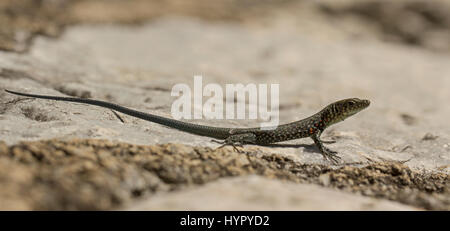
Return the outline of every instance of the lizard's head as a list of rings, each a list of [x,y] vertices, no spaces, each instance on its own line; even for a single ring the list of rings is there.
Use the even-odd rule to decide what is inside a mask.
[[[370,101],[369,100],[354,98],[348,98],[350,99],[346,99],[335,102],[329,105],[324,109],[328,113],[325,113],[325,114],[327,118],[326,119],[331,122],[330,124],[336,123],[342,121],[366,108],[370,105]]]

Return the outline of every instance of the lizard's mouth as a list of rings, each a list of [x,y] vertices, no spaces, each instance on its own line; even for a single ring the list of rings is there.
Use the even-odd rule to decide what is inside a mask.
[[[327,106],[324,110],[329,118],[331,122],[330,125],[344,120],[349,117],[363,110],[369,106],[371,102],[369,100],[356,98],[349,98],[347,99],[341,100],[331,104]]]
[[[363,105],[363,109],[367,108],[370,104],[371,102],[369,100],[363,99],[365,100],[361,100],[361,104]]]
[[[347,108],[347,113],[345,113],[346,117],[347,118],[363,110],[369,106],[370,105],[370,101],[365,99],[359,99],[355,98],[345,104],[344,108]]]

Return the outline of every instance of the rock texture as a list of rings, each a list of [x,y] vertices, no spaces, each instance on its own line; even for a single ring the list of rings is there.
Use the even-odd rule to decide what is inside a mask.
[[[2,209],[63,210],[86,210],[111,209],[125,205],[133,199],[148,197],[150,202],[129,207],[129,209],[266,209],[338,209],[356,209],[360,210],[373,209],[409,209],[413,208],[381,200],[363,199],[363,197],[321,188],[274,181],[279,180],[297,183],[310,183],[367,196],[394,200],[420,208],[431,209],[450,209],[450,192],[449,175],[434,173],[430,174],[414,171],[401,164],[395,163],[377,163],[362,167],[346,166],[336,169],[323,165],[310,165],[299,163],[281,154],[263,154],[255,150],[242,154],[234,152],[231,148],[215,150],[204,148],[173,144],[154,146],[143,146],[99,140],[72,140],[68,141],[50,140],[39,142],[25,142],[9,147],[3,143],[0,147],[1,185]],[[203,185],[221,178],[240,177],[236,180],[225,180],[188,192],[184,192],[187,186]],[[224,196],[229,203],[212,204],[201,202],[206,195],[212,201]],[[255,200],[244,205],[238,202],[247,200],[249,192]],[[304,202],[287,205],[291,199]],[[256,177],[241,177],[251,175],[259,175],[271,180]],[[158,193],[158,197],[152,198],[154,193]],[[183,191],[175,194],[170,191]],[[191,198],[194,193],[197,197]]]
[[[355,116],[326,130],[324,138],[338,141],[327,146],[339,153],[343,160],[338,166],[324,160],[310,139],[295,140],[270,147],[247,145],[243,155],[229,149],[214,150],[217,146],[209,138],[192,135],[93,106],[24,98],[0,91],[0,209],[52,210],[147,209],[313,209],[348,210],[418,209],[449,210],[450,138],[449,109],[450,87],[448,1],[297,1],[199,1],[93,1],[24,1],[0,1],[0,88],[36,93],[99,99],[164,116],[170,116],[171,104],[176,98],[171,96],[171,88],[178,83],[193,84],[193,75],[203,75],[203,84],[252,83],[280,83],[280,123],[302,119],[316,112],[329,103],[342,98],[359,97],[371,100],[371,106]],[[258,126],[261,120],[205,120],[189,120],[193,123],[231,127]],[[216,200],[222,196],[227,203],[213,208],[201,205],[197,192],[207,194],[207,200]],[[294,201],[310,201],[287,203],[289,197]],[[329,203],[326,198],[337,202]]]
[[[386,210],[416,210],[417,208],[387,201],[344,193],[334,190],[323,189],[322,187],[310,184],[295,184],[253,176],[247,176],[245,177],[238,177],[221,179],[215,182],[206,185],[168,194],[160,194],[154,195],[152,200],[141,201],[137,203],[133,203],[127,208],[130,210],[247,210],[297,210],[300,208],[304,210]],[[348,203],[351,199],[352,203]]]

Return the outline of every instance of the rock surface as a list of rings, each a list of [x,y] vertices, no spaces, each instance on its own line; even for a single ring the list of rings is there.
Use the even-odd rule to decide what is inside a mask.
[[[158,194],[154,196],[149,200],[134,203],[127,209],[134,210],[247,210],[297,210],[300,208],[304,210],[385,210],[416,210],[416,208],[398,203],[393,203],[388,201],[353,195],[333,190],[324,189],[319,186],[307,184],[295,184],[253,176],[243,177],[227,178],[196,188],[186,189],[182,191],[168,194]],[[347,202],[352,200],[352,204]]]
[[[122,16],[112,9],[109,15],[93,14],[103,4],[111,9],[123,7],[113,3],[81,1],[63,1],[69,12],[65,17],[57,16],[59,11],[44,10],[55,17],[53,25],[42,19],[42,25],[29,27],[22,11],[9,11],[13,0],[0,3],[0,17],[11,17],[12,22],[0,32],[0,49],[22,53],[0,51],[0,88],[35,93],[101,99],[140,110],[170,117],[171,104],[176,98],[171,96],[171,88],[179,82],[192,86],[194,74],[203,75],[204,84],[217,83],[223,86],[228,83],[280,83],[280,122],[285,123],[305,118],[335,100],[351,97],[367,98],[372,102],[369,108],[349,119],[326,130],[324,138],[338,141],[328,147],[338,151],[344,161],[339,165],[332,165],[323,159],[309,139],[290,141],[275,147],[245,146],[246,154],[238,154],[229,149],[213,151],[216,146],[209,138],[191,135],[97,107],[78,104],[23,98],[0,92],[0,142],[0,199],[0,209],[184,209],[314,209],[436,209],[449,209],[450,137],[450,109],[447,105],[450,98],[450,55],[447,50],[449,29],[447,9],[448,1],[430,1],[422,11],[416,10],[421,1],[402,1],[396,4],[385,1],[321,1],[277,4],[271,1],[252,5],[250,0],[238,3],[231,1],[220,6],[204,5],[212,11],[200,10],[194,6],[180,8],[181,1],[166,1],[160,13],[144,4],[157,4],[151,1],[132,1],[128,7],[146,8],[133,16]],[[259,126],[260,120],[192,120],[193,123],[227,127]],[[228,202],[222,207],[201,207],[194,192],[209,193],[210,201],[224,196]],[[414,19],[412,29],[405,23],[392,20],[397,11]],[[281,195],[301,201],[317,201],[317,207],[312,207],[312,202],[290,204],[276,195]],[[234,9],[235,14],[212,14],[222,9]],[[242,204],[246,195],[253,195],[254,199]],[[120,22],[140,24],[104,24],[100,22]],[[335,198],[335,205],[319,198]],[[367,16],[367,9],[374,6],[378,9]],[[287,186],[276,190],[271,194],[274,186]],[[236,187],[236,192],[227,191],[231,186]],[[255,189],[269,193],[252,193]],[[306,192],[295,197],[293,192]],[[39,35],[54,35],[57,39]],[[181,203],[183,196],[190,201]]]
[[[0,180],[3,186],[0,190],[1,208],[7,209],[58,210],[87,210],[112,209],[121,205],[133,210],[150,209],[213,209],[217,210],[228,209],[282,209],[347,210],[351,209],[370,210],[412,209],[414,208],[383,200],[365,198],[361,195],[393,200],[421,208],[432,209],[450,209],[449,175],[439,173],[427,173],[414,171],[401,164],[395,163],[375,163],[364,167],[346,166],[335,169],[329,166],[313,164],[303,164],[281,154],[264,154],[256,149],[247,149],[245,154],[237,153],[230,148],[215,150],[209,148],[170,144],[155,146],[143,146],[100,140],[49,140],[34,142],[24,142],[8,147],[5,143],[0,144]],[[224,197],[223,203],[210,204],[201,201],[206,198],[213,200]],[[131,199],[148,198],[148,203],[140,202],[136,205],[128,205]],[[340,192],[317,186],[303,185],[298,183],[308,183],[341,190]],[[215,181],[214,184],[189,190],[195,185],[202,185]],[[216,180],[231,177],[240,177],[235,180]],[[195,198],[191,197],[196,192],[201,193]],[[255,177],[244,177],[257,175],[267,178]],[[247,201],[250,194],[253,199]],[[182,191],[175,194],[171,191]]]

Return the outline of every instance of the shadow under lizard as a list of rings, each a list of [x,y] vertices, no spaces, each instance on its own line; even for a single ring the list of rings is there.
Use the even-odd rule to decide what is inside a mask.
[[[142,112],[115,104],[103,101],[90,99],[70,97],[65,97],[42,95],[31,94],[5,90],[6,92],[17,95],[45,99],[80,103],[98,106],[114,110],[131,116],[163,125],[172,128],[193,134],[218,139],[223,141],[211,140],[221,144],[220,148],[226,145],[231,145],[235,150],[239,152],[236,146],[242,147],[245,144],[265,145],[289,140],[310,137],[314,142],[325,159],[329,159],[333,162],[337,163],[340,158],[335,151],[329,149],[322,144],[325,142],[320,139],[322,132],[328,127],[336,123],[340,122],[366,108],[371,104],[369,100],[354,98],[344,99],[330,104],[317,113],[304,119],[290,123],[281,125],[272,130],[267,130],[260,128],[228,128],[208,126],[195,124]]]

